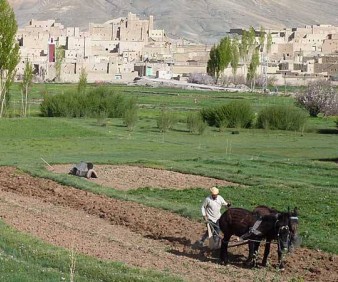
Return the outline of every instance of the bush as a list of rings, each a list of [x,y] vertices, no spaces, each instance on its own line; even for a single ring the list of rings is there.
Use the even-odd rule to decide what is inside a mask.
[[[220,132],[224,132],[227,127],[228,129],[229,125],[229,121],[225,119],[224,119],[220,121],[218,125],[219,130]]]
[[[111,118],[119,118],[123,117],[126,110],[131,108],[127,105],[130,103],[134,103],[133,102],[132,100],[126,101],[124,97],[122,95],[113,93],[113,94],[108,97],[107,98],[104,102],[108,112],[108,117]]]
[[[163,108],[160,113],[159,117],[157,119],[157,127],[159,128],[160,132],[166,132],[171,129],[172,129],[175,124],[176,124],[177,120],[174,114],[167,111],[167,109]]]
[[[123,118],[123,123],[127,126],[128,130],[132,131],[138,119],[138,110],[135,99],[130,99],[127,105]]]
[[[205,121],[211,126],[215,126],[221,128],[247,128],[251,127],[254,118],[254,114],[251,106],[248,102],[244,101],[233,101],[227,104],[219,106],[214,108],[202,109],[201,112],[204,121]]]
[[[53,96],[47,93],[44,97],[44,99],[40,106],[42,116],[49,117],[80,117],[85,116],[85,112],[82,105],[83,101],[76,93],[63,93]]]
[[[95,89],[94,89],[88,93],[74,93],[58,94],[54,96],[47,93],[44,96],[44,101],[41,103],[40,108],[42,116],[49,117],[98,117],[103,113],[110,118],[120,118],[124,116],[126,110],[136,105],[136,101],[126,101],[124,97],[111,91],[104,87],[100,87]]]
[[[214,108],[203,108],[200,110],[200,114],[204,122],[205,121],[210,126],[216,126],[216,112]]]
[[[295,107],[283,106],[270,106],[263,109],[258,113],[257,122],[257,127],[259,128],[275,130],[302,130],[306,123],[308,114],[302,110]]]
[[[86,90],[87,86],[87,77],[88,75],[85,69],[83,68],[81,68],[81,70],[78,84],[77,89],[78,93],[80,94],[84,94]]]
[[[128,129],[128,130],[132,131],[138,119],[137,109],[127,109],[124,115],[123,120],[124,125],[126,125]]]
[[[189,131],[189,132],[202,135],[204,132],[207,126],[208,125],[204,122],[202,117],[200,113],[189,113],[187,117],[187,127]]]
[[[334,89],[329,81],[323,80],[317,80],[309,83],[307,88],[301,93],[296,96],[296,105],[297,105],[307,110],[312,117],[317,117],[319,113],[321,113],[327,116],[330,115],[338,115],[338,93]]]
[[[102,126],[102,127],[107,126],[107,115],[108,117],[107,113],[102,111],[103,112],[98,113],[98,115],[96,117],[97,121],[97,125]]]

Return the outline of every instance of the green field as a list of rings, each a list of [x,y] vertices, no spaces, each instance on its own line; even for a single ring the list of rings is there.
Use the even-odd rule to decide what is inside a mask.
[[[242,184],[238,187],[220,187],[221,194],[235,206],[250,209],[260,204],[269,205],[281,210],[298,206],[300,214],[300,231],[304,246],[338,254],[338,164],[332,161],[321,161],[338,159],[338,132],[333,119],[321,117],[309,120],[306,129],[302,132],[273,131],[256,129],[237,129],[240,134],[233,134],[232,128],[221,132],[216,128],[208,127],[203,135],[195,135],[188,132],[185,120],[188,112],[196,111],[203,107],[217,105],[240,99],[249,101],[256,111],[267,105],[292,105],[294,102],[292,97],[271,96],[249,93],[232,93],[121,86],[111,86],[115,92],[131,97],[136,97],[139,105],[139,119],[133,131],[128,131],[121,119],[85,119],[45,118],[39,117],[39,102],[45,92],[54,93],[66,92],[76,87],[75,85],[34,85],[31,96],[37,103],[31,105],[28,119],[16,117],[20,107],[17,85],[12,88],[12,118],[0,118],[0,165],[15,166],[33,175],[50,178],[62,183],[104,194],[105,189],[65,176],[52,174],[44,169],[42,158],[52,164],[90,161],[96,164],[137,164],[218,178]],[[44,280],[42,275],[38,281],[53,281],[54,270],[59,274],[64,272],[61,261],[50,259],[52,266],[43,264],[44,259],[64,250],[48,247],[48,253],[37,254],[36,263],[27,259],[35,254],[24,255],[15,253],[15,246],[20,245],[23,240],[31,240],[31,244],[41,248],[40,242],[19,234],[7,235],[17,233],[1,223],[0,240],[0,259],[5,262],[0,268],[0,277],[14,267],[18,268],[24,273],[27,267],[41,273],[44,268],[51,269],[48,277]],[[152,189],[143,189],[120,193],[113,190],[108,196],[127,198],[147,205],[151,204],[199,220],[200,216],[200,205],[207,192],[203,189],[197,188],[185,191]],[[172,131],[161,133],[156,126],[156,119],[163,105],[178,115],[179,121]],[[146,281],[156,280],[159,276],[136,270],[130,270],[130,281],[136,280],[140,277]],[[104,264],[88,258],[82,258],[93,264],[93,268],[108,267],[122,267],[114,264]],[[28,278],[24,280],[2,280],[5,281],[33,281]],[[86,281],[92,281],[89,275]],[[162,282],[166,277],[159,277]]]

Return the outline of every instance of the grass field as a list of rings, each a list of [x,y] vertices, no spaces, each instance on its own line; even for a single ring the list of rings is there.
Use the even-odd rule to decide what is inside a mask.
[[[0,165],[16,166],[34,175],[44,177],[102,194],[107,192],[97,186],[65,176],[55,175],[45,170],[42,158],[51,164],[90,161],[96,164],[137,164],[225,179],[240,184],[239,187],[220,187],[221,194],[236,206],[251,209],[257,205],[264,204],[283,210],[297,206],[300,212],[300,231],[304,246],[338,254],[338,222],[338,164],[321,159],[338,159],[338,132],[332,119],[320,117],[315,119],[310,119],[304,132],[273,131],[254,129],[237,129],[240,134],[233,134],[231,129],[221,132],[214,128],[208,127],[203,135],[189,134],[184,121],[187,113],[205,107],[225,103],[235,99],[244,99],[250,101],[256,111],[267,105],[278,104],[292,105],[294,100],[290,97],[267,96],[249,93],[244,94],[215,92],[185,91],[169,89],[117,86],[112,86],[117,93],[136,97],[140,106],[139,119],[134,131],[128,131],[121,119],[105,119],[104,122],[94,119],[38,118],[39,110],[38,103],[31,106],[29,118],[4,118],[0,120]],[[151,189],[142,189],[123,193],[112,190],[108,196],[129,199],[146,204],[154,205],[199,220],[201,202],[208,192],[197,187],[186,191]],[[29,262],[26,257],[19,257],[9,245],[19,245],[22,240],[33,240],[31,244],[40,248],[40,242],[22,236],[5,235],[15,232],[2,224],[0,233],[1,241],[1,257],[7,262],[2,266],[0,273],[8,273],[10,267],[17,265],[24,270],[28,262],[39,268],[42,262]],[[176,113],[180,121],[171,132],[161,133],[156,126],[156,119],[163,104]],[[43,92],[57,93],[71,89],[74,85],[54,85],[35,85],[30,98],[40,101]],[[19,101],[17,86],[12,88],[12,101]],[[134,280],[133,271],[138,275],[149,275],[131,269],[130,281]],[[13,113],[19,112],[19,104],[15,103]],[[3,238],[7,236],[12,239],[10,243]],[[108,264],[103,267],[122,267]],[[48,281],[53,281],[52,270]],[[43,266],[49,269],[55,266]],[[58,267],[57,272],[64,271]]]

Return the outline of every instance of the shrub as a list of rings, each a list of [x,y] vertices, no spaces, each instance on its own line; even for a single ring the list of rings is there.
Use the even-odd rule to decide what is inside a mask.
[[[124,114],[123,121],[124,125],[126,125],[128,129],[128,130],[132,131],[136,123],[138,118],[137,109],[127,109]]]
[[[97,121],[97,125],[102,126],[102,127],[107,126],[107,116],[108,116],[106,112],[103,111],[99,113],[98,114],[96,117]]]
[[[78,87],[77,85],[77,90],[79,94],[84,94],[86,90],[87,86],[87,77],[88,75],[85,69],[83,68],[81,68],[81,72],[79,78]]]
[[[220,121],[218,125],[219,130],[220,132],[224,132],[227,127],[228,129],[229,125],[229,121],[226,119],[224,119]]]
[[[246,128],[251,127],[254,116],[254,114],[250,104],[245,101],[233,101],[225,105],[221,106],[217,109],[215,114],[216,118],[216,126],[219,127],[224,126],[228,128]]]
[[[187,117],[187,127],[189,131],[189,132],[202,135],[203,134],[205,130],[207,125],[206,122],[204,122],[202,117],[200,113],[189,113]]]
[[[248,128],[252,125],[254,117],[254,113],[251,106],[248,102],[244,101],[233,101],[227,104],[219,106],[214,108],[202,109],[201,112],[204,121],[205,121],[211,126],[215,126],[221,128]]]
[[[297,105],[307,110],[312,117],[317,117],[319,113],[323,113],[325,115],[333,115],[338,114],[338,93],[334,89],[329,81],[323,80],[317,80],[308,84],[307,88],[296,96],[296,105]]]
[[[51,117],[98,117],[103,113],[110,118],[120,118],[124,116],[126,110],[132,108],[137,102],[130,100],[126,102],[125,98],[121,95],[113,92],[104,87],[100,87],[84,94],[74,93],[58,94],[54,96],[47,93],[44,96],[44,101],[41,103],[40,108],[42,116]]]
[[[107,109],[108,113],[108,117],[113,118],[118,118],[123,117],[123,116],[125,112],[129,107],[128,108],[128,103],[133,103],[130,99],[129,101],[125,101],[125,99],[122,95],[118,94],[114,94],[107,97],[107,99],[105,101],[105,105]]]
[[[200,114],[204,122],[205,121],[210,126],[216,126],[216,112],[214,108],[203,108],[200,110]]]
[[[106,112],[109,118],[122,118],[127,107],[127,103],[122,95],[116,93],[110,90],[103,86],[94,89],[85,95],[86,99],[85,103],[85,107],[88,113],[87,115],[90,117],[95,116],[102,111]]]
[[[47,117],[80,117],[85,115],[82,107],[81,102],[77,94],[69,93],[63,93],[53,96],[47,93],[44,97],[44,99],[40,106],[41,114]]]
[[[157,119],[157,127],[159,128],[160,132],[166,132],[171,129],[172,129],[175,124],[176,124],[177,120],[174,114],[169,112],[168,112],[166,108],[162,108],[159,116]]]
[[[138,119],[138,110],[135,99],[130,99],[127,104],[126,107],[123,118],[123,123],[127,126],[128,130],[132,131]]]
[[[271,106],[263,109],[258,113],[257,122],[257,127],[259,128],[277,130],[299,130],[303,129],[306,123],[307,119],[307,113],[300,109],[295,107],[283,106]]]

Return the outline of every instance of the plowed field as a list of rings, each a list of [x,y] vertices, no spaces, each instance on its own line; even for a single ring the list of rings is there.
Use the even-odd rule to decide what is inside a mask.
[[[70,248],[75,245],[76,251],[99,258],[104,259],[124,262],[128,265],[168,272],[181,277],[188,281],[253,281],[257,279],[268,279],[256,281],[270,281],[277,278],[281,281],[288,281],[292,278],[301,277],[306,281],[338,281],[338,271],[337,256],[318,251],[299,248],[287,256],[286,270],[281,275],[275,271],[276,260],[276,251],[274,246],[271,252],[271,267],[257,270],[247,269],[242,266],[247,250],[246,246],[230,248],[232,263],[225,267],[217,264],[217,251],[213,253],[207,252],[207,248],[196,249],[191,246],[205,230],[203,224],[160,209],[153,208],[132,202],[113,199],[83,191],[68,186],[64,186],[50,180],[36,178],[10,167],[0,167],[0,217],[3,221],[21,231],[30,234],[54,245]],[[161,187],[166,187],[166,177],[160,174],[170,172],[157,170],[156,181],[163,181]],[[128,171],[127,175],[132,174],[134,167],[124,167]],[[147,170],[143,170],[142,174],[146,176]],[[154,178],[149,176],[149,181]],[[111,183],[113,187],[118,186]],[[152,187],[148,182],[147,186]]]

